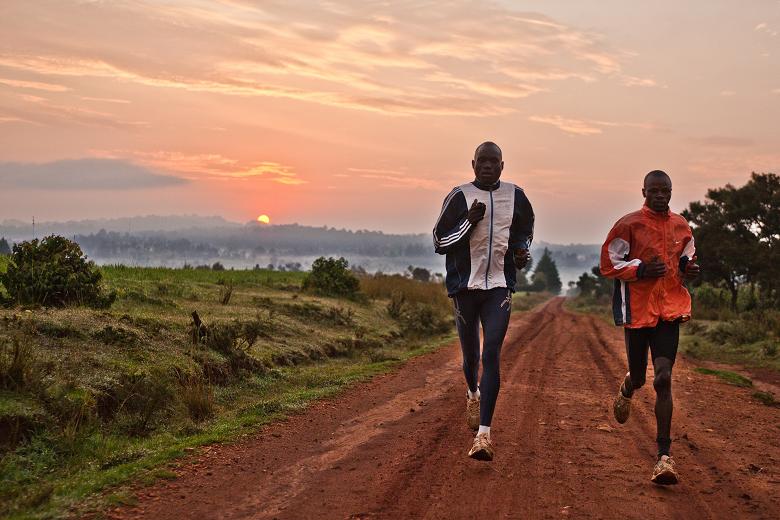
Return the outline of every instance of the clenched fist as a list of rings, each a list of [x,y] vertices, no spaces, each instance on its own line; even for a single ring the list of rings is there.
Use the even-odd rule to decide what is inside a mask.
[[[517,269],[523,269],[527,265],[530,260],[531,256],[527,249],[516,249],[514,252],[514,257],[515,265]]]
[[[475,198],[468,212],[468,216],[467,217],[470,223],[474,225],[484,218],[484,216],[486,209],[486,204],[479,202]]]

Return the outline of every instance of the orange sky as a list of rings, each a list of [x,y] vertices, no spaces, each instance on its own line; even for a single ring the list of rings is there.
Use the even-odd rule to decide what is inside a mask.
[[[70,219],[155,214],[216,214],[244,222],[266,213],[276,223],[295,223],[400,232],[428,232],[450,187],[472,179],[469,162],[476,144],[489,138],[503,146],[506,164],[504,179],[524,187],[537,213],[537,238],[553,242],[599,242],[615,218],[641,204],[641,177],[650,169],[666,169],[674,180],[673,210],[703,196],[706,188],[745,181],[752,170],[780,172],[780,0],[659,2],[591,1],[391,2],[176,1],[88,1],[4,0],[0,5],[0,218]]]

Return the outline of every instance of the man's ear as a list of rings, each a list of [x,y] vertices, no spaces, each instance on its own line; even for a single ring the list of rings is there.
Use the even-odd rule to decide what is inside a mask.
[[[646,191],[646,190],[643,186],[642,191],[642,193],[643,197],[647,198]]]
[[[475,167],[475,161],[473,160],[471,161],[472,169],[476,168]]]

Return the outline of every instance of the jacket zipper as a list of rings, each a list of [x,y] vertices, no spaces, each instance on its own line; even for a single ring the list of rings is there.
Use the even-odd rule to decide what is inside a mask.
[[[491,266],[492,252],[492,245],[493,223],[493,200],[492,191],[489,191],[491,210],[490,218],[489,235],[489,239],[488,262],[485,277],[485,288],[488,289],[488,277],[490,270]]]
[[[661,218],[662,234],[662,244],[661,259],[665,266],[667,263],[667,251],[666,228],[666,224]],[[658,300],[664,298],[665,290],[665,286],[664,277],[658,278],[657,286],[655,292],[656,300],[656,304],[658,304]]]

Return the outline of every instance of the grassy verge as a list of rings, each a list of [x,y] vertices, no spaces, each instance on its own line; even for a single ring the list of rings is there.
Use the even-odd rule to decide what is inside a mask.
[[[745,366],[749,368],[766,368],[780,372],[780,341],[766,324],[757,321],[742,319],[734,319],[726,321],[715,321],[695,320],[681,327],[680,350],[688,356],[695,359]]]
[[[241,402],[240,406],[225,411],[216,419],[208,423],[182,430],[163,428],[154,435],[136,439],[126,436],[107,435],[96,432],[84,436],[76,441],[66,459],[60,460],[44,446],[38,446],[45,439],[37,439],[23,450],[18,450],[2,463],[4,476],[28,476],[41,468],[45,473],[27,481],[23,491],[14,500],[14,510],[8,511],[8,519],[37,518],[59,518],[66,511],[74,515],[115,505],[131,503],[132,496],[125,484],[134,481],[150,484],[159,479],[175,478],[175,474],[164,468],[165,464],[187,454],[191,449],[199,446],[232,441],[260,426],[303,410],[315,400],[334,395],[350,385],[388,371],[409,358],[429,352],[453,338],[446,337],[399,351],[395,359],[376,362],[342,359],[335,359],[309,366],[281,368],[263,376],[252,377],[229,389],[232,400]],[[48,470],[50,466],[62,466],[52,473]],[[105,489],[112,489],[109,494],[99,494]]]
[[[753,386],[752,380],[740,374],[731,371],[705,368],[703,367],[698,367],[693,370],[699,373],[707,375],[712,375],[717,377],[727,383],[738,387],[749,388]]]
[[[513,294],[512,303],[512,310],[521,312],[528,311],[555,296],[546,292],[517,292]]]
[[[565,308],[573,312],[596,315],[614,326],[614,322],[611,307],[611,303],[607,300],[579,296],[575,297],[567,298],[564,304]]]
[[[417,282],[394,276],[361,278],[361,298],[350,300],[311,296],[300,289],[305,273],[104,267],[105,284],[118,292],[118,299],[109,310],[24,308],[0,309],[0,517],[20,520],[77,516],[131,500],[127,485],[175,477],[165,465],[201,445],[232,441],[268,423],[303,409],[314,400],[329,396],[359,381],[387,371],[454,338],[451,305],[439,284]],[[515,307],[529,308],[546,298],[539,295],[515,295]],[[203,336],[192,324],[191,311],[197,311],[209,332]]]
[[[280,417],[302,409],[313,400],[328,396],[351,384],[394,367],[410,357],[424,353],[452,337],[452,320],[449,304],[439,284],[400,285],[390,277],[373,284],[371,295],[349,300],[310,296],[300,290],[305,274],[268,271],[225,271],[104,267],[105,284],[118,291],[118,299],[109,310],[22,308],[0,309],[0,491],[0,518],[57,518],[123,501],[120,485],[136,479],[144,481],[172,477],[162,466],[196,446],[228,441]],[[191,311],[197,311],[209,331],[202,338],[192,324]]]

